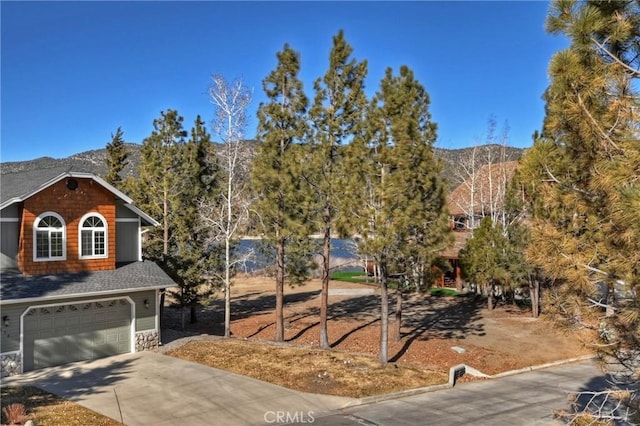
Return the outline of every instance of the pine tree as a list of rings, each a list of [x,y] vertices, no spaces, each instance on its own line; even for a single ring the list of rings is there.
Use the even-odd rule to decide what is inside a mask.
[[[339,175],[345,173],[341,159],[341,147],[352,139],[356,133],[362,131],[364,120],[363,113],[367,102],[364,90],[364,82],[367,72],[366,61],[358,62],[351,57],[353,49],[346,41],[342,29],[333,39],[333,45],[329,58],[329,68],[323,77],[317,79],[314,85],[316,93],[313,107],[309,115],[313,126],[311,162],[310,166],[313,191],[316,195],[318,214],[318,229],[322,231],[323,240],[321,278],[322,282],[320,312],[320,348],[330,349],[327,327],[331,240],[335,225],[335,221],[338,214],[339,197],[349,196],[338,183]]]
[[[183,312],[181,325],[184,329],[184,307],[190,307],[190,323],[197,322],[196,309],[200,303],[211,295],[216,283],[205,283],[205,276],[215,276],[214,272],[220,269],[222,251],[220,246],[210,243],[209,233],[202,225],[200,217],[200,205],[215,197],[219,189],[220,172],[211,139],[200,116],[198,116],[191,131],[191,135],[185,144],[180,146],[176,154],[181,160],[179,165],[178,174],[181,179],[175,208],[176,212],[171,223],[171,241],[166,264],[180,290],[170,293],[179,302]]]
[[[523,222],[526,214],[524,203],[522,186],[518,171],[504,189],[500,191],[500,203],[495,205],[496,214],[493,210],[482,219],[479,228],[475,229],[472,237],[460,252],[460,258],[464,279],[480,287],[481,293],[487,296],[488,309],[493,309],[496,296],[505,293],[512,293],[517,288],[528,285],[532,296],[532,312],[535,318],[538,314],[537,300],[540,278],[536,274],[535,268],[525,259],[525,251],[529,237],[528,229]]]
[[[107,160],[106,158],[107,172],[105,179],[106,181],[117,188],[121,188],[122,178],[120,175],[121,171],[125,168],[128,163],[127,159],[128,157],[128,153],[123,138],[123,131],[119,126],[116,133],[111,135],[112,139],[106,146],[107,152]]]
[[[170,109],[166,112],[162,111],[160,118],[154,120],[154,130],[151,135],[143,141],[141,152],[140,175],[139,183],[136,193],[139,206],[155,218],[162,218],[162,224],[161,229],[149,232],[150,237],[146,246],[147,255],[153,259],[161,260],[169,254],[169,247],[170,227],[172,216],[176,214],[181,180],[179,174],[182,164],[180,156],[180,147],[184,142],[187,132],[183,130],[183,117],[179,115],[177,111]]]
[[[307,274],[308,267],[288,268],[298,263],[287,261],[294,252],[289,252],[296,244],[307,237],[309,230],[306,224],[311,194],[300,185],[304,185],[301,170],[305,151],[301,145],[307,133],[306,112],[308,101],[303,91],[303,85],[298,76],[300,68],[300,58],[298,53],[285,44],[284,49],[277,54],[278,62],[277,66],[263,81],[263,88],[269,101],[261,104],[258,110],[259,123],[257,136],[258,146],[252,172],[252,186],[259,197],[254,209],[261,215],[260,221],[263,225],[264,237],[275,246],[276,284],[276,322],[275,341],[284,341],[284,288],[285,280]]]
[[[507,242],[498,225],[494,223],[490,217],[486,217],[481,220],[479,227],[475,229],[472,237],[467,242],[465,246],[460,252],[460,260],[464,279],[480,287],[487,297],[488,309],[493,309],[498,289],[507,286],[509,279],[508,263],[506,255]]]
[[[345,203],[344,207],[353,213],[345,223],[352,227],[359,226],[362,237],[360,251],[374,258],[380,272],[381,308],[380,362],[384,365],[388,359],[388,281],[391,266],[408,277],[412,289],[431,284],[425,278],[433,263],[450,241],[444,186],[439,176],[441,166],[432,153],[436,135],[436,124],[432,122],[429,110],[429,96],[408,67],[402,66],[398,75],[394,76],[391,69],[387,69],[379,90],[370,105],[367,120],[369,124],[366,137],[356,138],[348,149],[350,165],[358,155],[359,169],[352,169],[360,182],[361,190],[355,191],[354,179],[349,186],[353,196],[349,204]]]
[[[150,229],[147,233],[143,248],[145,257],[158,262],[163,269],[172,275],[172,271],[167,263],[169,259],[169,247],[170,225],[178,204],[179,184],[178,172],[180,168],[181,160],[177,154],[186,134],[182,126],[183,118],[174,110],[169,109],[167,112],[161,111],[161,116],[153,121],[154,130],[151,135],[144,139],[141,150],[141,160],[139,168],[139,178],[131,184],[131,193],[138,206],[153,217],[162,219],[162,227]],[[165,292],[161,295],[159,318],[162,324],[163,318]]]
[[[533,217],[528,255],[556,284],[548,299],[547,311],[568,324],[577,323],[594,331],[593,349],[601,353],[606,360],[615,359],[638,379],[640,360],[640,194],[639,98],[637,92],[640,61],[640,5],[631,1],[593,2],[555,1],[547,21],[548,31],[566,35],[571,41],[569,48],[554,55],[549,68],[551,82],[545,94],[546,114],[542,134],[523,159],[523,180],[530,198]]]
[[[537,319],[541,311],[539,306],[541,286],[546,280],[540,269],[527,259],[526,250],[530,240],[530,229],[528,225],[528,217],[527,198],[519,169],[517,169],[506,190],[504,197],[504,206],[498,223],[506,242],[505,249],[505,260],[508,273],[508,282],[505,291],[512,293],[518,288],[528,287],[531,302],[532,316]]]

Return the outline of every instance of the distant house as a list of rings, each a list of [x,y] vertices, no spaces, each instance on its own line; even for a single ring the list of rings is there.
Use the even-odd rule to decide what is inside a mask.
[[[143,260],[141,248],[141,231],[144,226],[158,226],[157,222],[135,206],[130,198],[94,174],[51,168],[0,175],[0,222],[1,230],[0,253],[0,292],[1,324],[0,357],[2,377],[40,368],[155,348],[160,343],[159,322],[159,302],[162,289],[176,285],[155,263]]]
[[[518,164],[517,160],[506,162],[489,164],[481,166],[475,173],[471,173],[465,180],[452,191],[448,198],[448,205],[451,226],[454,232],[454,245],[443,252],[442,257],[450,262],[452,271],[445,274],[445,281],[456,283],[456,287],[460,288],[461,282],[461,273],[459,261],[459,253],[473,233],[473,229],[479,226],[481,219],[488,216],[498,218],[504,207],[504,196],[508,184],[514,176]]]
[[[482,218],[499,214],[503,210],[505,189],[514,175],[518,164],[517,161],[506,162],[483,165],[476,172],[471,174],[451,192],[448,201],[448,206],[454,230],[468,230],[477,227]]]

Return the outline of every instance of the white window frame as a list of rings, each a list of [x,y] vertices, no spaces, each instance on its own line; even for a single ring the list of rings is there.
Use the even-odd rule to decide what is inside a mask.
[[[84,215],[79,222],[78,229],[78,251],[79,259],[103,259],[108,257],[108,224],[104,216],[97,212],[91,212]],[[82,234],[83,230],[92,230],[92,252],[95,252],[95,231],[104,231],[104,254],[97,255],[93,254],[89,255],[82,255],[83,248],[82,245]],[[83,224],[89,217],[96,217],[102,221],[105,226],[102,228],[84,228]]]
[[[33,224],[33,258],[34,262],[61,261],[66,260],[67,250],[66,245],[66,223],[62,216],[57,213],[50,211],[39,214]],[[59,228],[49,228],[39,229],[38,226],[42,219],[49,216],[53,216],[61,222],[62,226],[61,230],[62,234],[62,256],[51,256],[51,231]],[[39,230],[41,231],[45,229],[48,231],[49,257],[38,257],[38,248],[37,235]]]

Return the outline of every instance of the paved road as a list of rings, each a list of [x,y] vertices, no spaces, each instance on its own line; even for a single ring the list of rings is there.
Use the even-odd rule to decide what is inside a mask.
[[[567,407],[567,392],[602,386],[604,378],[591,362],[576,363],[495,379],[459,384],[454,388],[393,399],[380,398],[375,402],[362,405],[360,400],[302,393],[223,371],[151,352],[143,352],[40,370],[2,380],[2,384],[32,384],[74,401],[93,410],[119,420],[121,411],[127,426],[164,425],[198,426],[203,425],[270,425],[287,423],[324,426],[391,425],[554,425],[553,410]]]
[[[451,426],[460,425],[522,426],[560,424],[553,416],[553,410],[567,408],[567,393],[575,391],[598,388],[602,389],[605,385],[605,379],[592,362],[587,361],[489,380],[458,384],[454,388],[343,409],[336,413],[325,416],[314,416],[313,426],[372,426],[441,425]],[[308,424],[308,419],[301,419],[297,424]]]

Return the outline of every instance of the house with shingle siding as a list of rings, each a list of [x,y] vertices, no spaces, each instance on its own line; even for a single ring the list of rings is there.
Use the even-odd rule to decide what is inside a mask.
[[[0,175],[0,360],[2,377],[41,368],[124,353],[156,348],[160,342],[159,317],[160,294],[166,288],[176,285],[157,264],[142,258],[141,240],[143,227],[159,225],[156,221],[136,207],[129,197],[96,175],[55,167]]]

